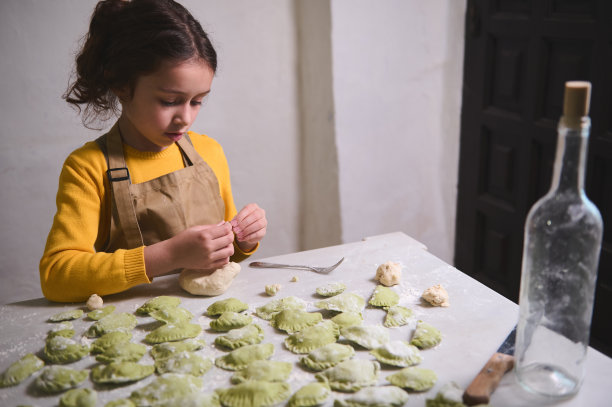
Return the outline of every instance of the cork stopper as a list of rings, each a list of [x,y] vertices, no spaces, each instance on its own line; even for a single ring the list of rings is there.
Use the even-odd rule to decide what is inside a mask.
[[[563,111],[563,118],[566,125],[572,128],[580,128],[581,118],[589,114],[591,87],[591,83],[587,81],[569,81],[565,83]]]

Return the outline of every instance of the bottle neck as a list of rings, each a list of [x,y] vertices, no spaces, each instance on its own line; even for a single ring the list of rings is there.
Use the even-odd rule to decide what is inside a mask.
[[[590,129],[590,118],[586,116],[581,119],[579,126],[568,127],[563,117],[561,118],[558,128],[558,137],[552,184],[551,189],[561,192],[583,192],[584,188],[584,178],[586,163],[586,157],[588,140]]]

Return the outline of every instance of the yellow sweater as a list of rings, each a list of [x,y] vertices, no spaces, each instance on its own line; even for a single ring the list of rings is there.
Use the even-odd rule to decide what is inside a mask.
[[[124,291],[133,286],[143,283],[150,283],[145,271],[143,247],[127,250],[121,249],[112,253],[98,252],[109,235],[111,209],[109,185],[106,177],[107,163],[104,155],[96,143],[92,141],[71,153],[66,160],[61,171],[56,201],[57,209],[40,264],[40,277],[42,292],[51,301],[72,302],[84,301],[92,294],[96,293],[101,296]],[[182,157],[176,143],[161,152],[142,152],[124,144],[123,148],[132,183],[141,183],[183,168]],[[210,137],[190,132],[189,136],[196,150],[212,169],[219,181],[220,193],[225,205],[225,220],[230,220],[237,214],[231,190],[229,169],[222,147]],[[235,253],[231,261],[241,261],[254,252],[244,253],[234,243]]]

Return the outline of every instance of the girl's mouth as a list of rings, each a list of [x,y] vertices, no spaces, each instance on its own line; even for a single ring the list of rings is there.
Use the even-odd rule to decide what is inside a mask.
[[[184,133],[174,133],[166,132],[165,135],[173,141],[175,142],[180,140],[182,137]]]

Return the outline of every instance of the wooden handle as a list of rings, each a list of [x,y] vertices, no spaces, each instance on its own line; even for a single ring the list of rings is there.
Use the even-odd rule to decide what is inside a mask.
[[[463,395],[463,402],[469,406],[488,403],[491,395],[498,385],[505,373],[514,367],[514,357],[501,353],[495,353],[489,360],[467,388]]]

